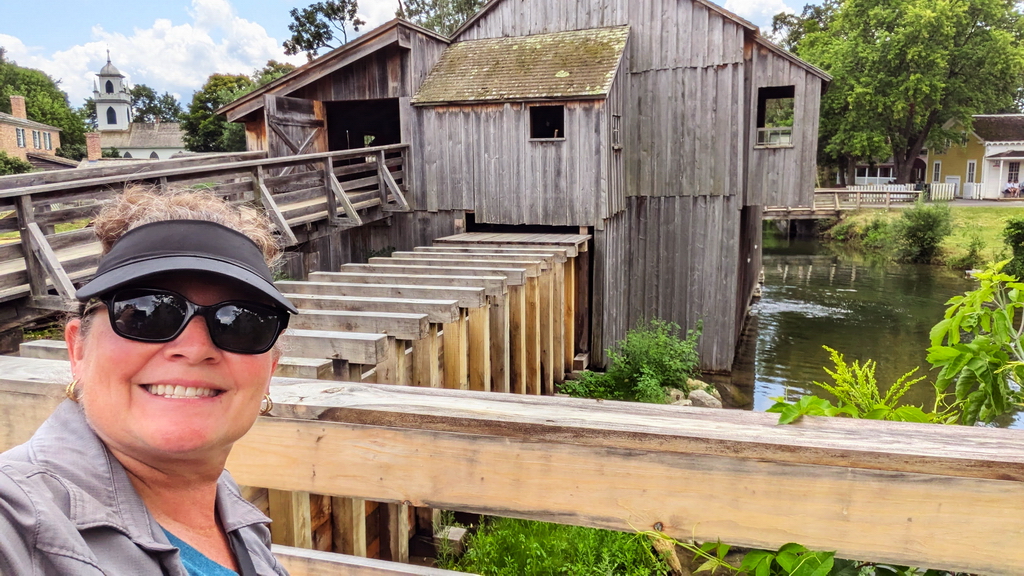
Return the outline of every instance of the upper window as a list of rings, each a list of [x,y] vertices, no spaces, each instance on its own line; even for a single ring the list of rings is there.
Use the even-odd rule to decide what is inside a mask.
[[[1018,182],[1019,178],[1020,166],[1020,162],[1010,162],[1008,165],[1008,181],[1014,182]]]
[[[112,107],[108,107],[106,114],[106,119],[108,124],[117,125],[117,116],[116,112]]]
[[[976,175],[976,161],[972,160],[968,161],[967,168],[967,172],[966,179],[967,183],[974,183]]]
[[[26,139],[25,130],[22,128],[16,128],[17,147],[22,148],[26,148]]]
[[[47,132],[43,132],[44,142],[44,147],[48,150],[52,150],[52,138],[51,133]]]
[[[107,94],[111,94],[114,93],[114,87],[112,81],[108,80],[105,85],[105,90]]]
[[[564,106],[559,105],[557,106],[534,106],[529,108],[530,112],[530,139],[565,139],[564,124]]]
[[[792,147],[792,131],[794,120],[795,86],[774,86],[758,88],[757,136],[756,145],[764,147]]]
[[[33,130],[32,132],[33,146],[36,150],[42,148],[41,138],[41,134],[38,130]]]
[[[941,173],[941,162],[936,160],[933,164],[933,169],[932,182],[937,183],[940,181]]]

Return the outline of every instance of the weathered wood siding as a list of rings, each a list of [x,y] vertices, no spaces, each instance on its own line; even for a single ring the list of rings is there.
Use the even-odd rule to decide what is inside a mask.
[[[505,0],[490,10],[453,40],[457,41],[504,36],[516,36],[614,26],[627,24],[632,27],[631,72],[682,67],[701,67],[743,62],[743,43],[744,27],[702,3],[684,0],[596,0],[581,2],[546,0]]]
[[[438,210],[474,210],[477,223],[587,226],[596,224],[604,215],[601,206],[607,193],[608,173],[606,147],[609,125],[606,102],[602,100],[544,102],[544,104],[565,104],[565,139],[556,141],[530,140],[529,103],[509,103],[422,107],[417,109],[418,131],[422,135],[415,165],[418,185],[413,195],[417,209]]]
[[[752,149],[748,174],[748,190],[746,204],[768,206],[813,206],[813,190],[815,186],[816,155],[818,138],[820,98],[823,86],[822,79],[788,59],[770,50],[762,44],[757,44],[753,51],[751,72],[752,80],[749,114],[753,120],[749,126]],[[761,87],[794,85],[794,119],[791,148],[757,148],[752,145],[756,143],[757,91]]]
[[[628,197],[626,211],[607,220],[603,230],[595,230],[592,361],[601,366],[605,360],[603,351],[624,337],[626,330],[642,319],[659,318],[675,322],[685,329],[693,328],[700,319],[704,326],[700,347],[702,370],[730,370],[742,314],[738,309],[739,291],[750,291],[740,283],[740,237],[741,209],[739,195],[728,196],[668,197]]]

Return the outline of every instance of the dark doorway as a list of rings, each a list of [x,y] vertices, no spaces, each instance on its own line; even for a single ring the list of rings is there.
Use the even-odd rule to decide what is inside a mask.
[[[401,131],[399,105],[399,99],[377,99],[379,100],[335,101],[324,102],[328,127],[328,144],[330,150],[343,150],[401,143]]]

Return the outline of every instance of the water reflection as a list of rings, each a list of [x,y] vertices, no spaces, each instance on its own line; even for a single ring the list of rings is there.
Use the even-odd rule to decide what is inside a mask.
[[[847,361],[873,359],[878,363],[877,377],[884,390],[901,375],[917,367],[928,379],[912,388],[903,400],[930,410],[935,400],[931,384],[938,372],[930,370],[925,358],[929,331],[942,317],[947,299],[975,287],[975,283],[944,267],[871,261],[859,255],[833,253],[816,241],[794,241],[773,245],[765,239],[763,298],[754,306],[752,322],[747,331],[748,346],[738,354],[739,374],[734,367],[733,381],[740,390],[749,370],[743,365],[753,363],[752,409],[762,411],[773,405],[772,397],[784,396],[792,400],[803,394],[827,395],[812,382],[828,379],[821,367],[831,364],[824,344],[844,353]],[[1000,425],[1010,425],[1014,419],[1006,418]]]

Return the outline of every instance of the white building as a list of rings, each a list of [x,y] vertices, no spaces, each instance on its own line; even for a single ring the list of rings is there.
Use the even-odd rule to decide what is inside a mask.
[[[167,122],[145,123],[133,123],[131,117],[131,98],[128,88],[124,83],[124,77],[111,62],[108,51],[107,62],[98,75],[98,81],[94,86],[94,97],[98,127],[98,131],[101,135],[101,145],[104,149],[116,148],[123,158],[165,160],[177,153],[186,151],[183,140],[183,133],[178,123]]]

